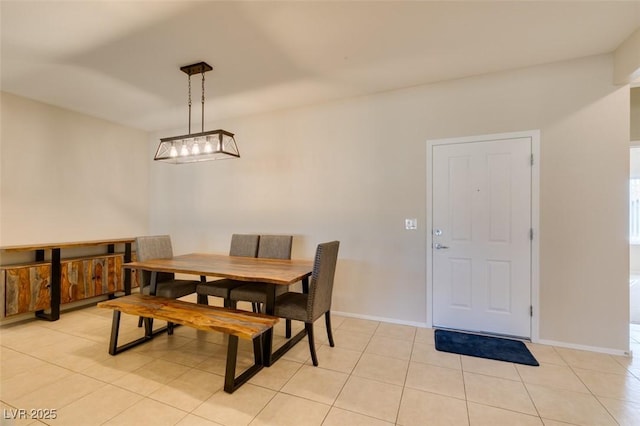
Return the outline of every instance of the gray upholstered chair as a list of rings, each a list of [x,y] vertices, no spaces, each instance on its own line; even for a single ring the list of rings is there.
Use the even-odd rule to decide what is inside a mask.
[[[138,261],[144,261],[154,259],[163,259],[172,258],[173,254],[170,235],[159,235],[157,236],[142,236],[136,238],[136,256]],[[157,285],[155,295],[168,298],[178,298],[186,296],[195,292],[199,281],[191,280],[176,279],[173,273],[158,272],[157,277]],[[150,294],[151,271],[138,271],[142,294]]]
[[[163,259],[172,258],[173,254],[171,240],[169,235],[159,235],[155,236],[141,236],[136,238],[136,256],[138,261],[145,261],[153,259]],[[155,295],[163,297],[175,299],[195,293],[199,281],[191,280],[175,279],[175,273],[158,272],[156,280],[157,285]],[[151,271],[138,270],[138,274],[140,285],[140,290],[142,294],[150,294]],[[173,331],[173,326],[170,322],[167,328],[170,335]],[[142,326],[142,318],[140,318],[138,326]]]
[[[308,293],[287,292],[277,297],[275,305],[275,315],[289,320],[304,321],[313,365],[318,365],[315,347],[313,328],[314,321],[324,314],[328,339],[331,347],[334,347],[330,318],[330,312],[334,277],[336,268],[339,245],[338,241],[319,244],[316,251],[313,270],[310,281]]]
[[[230,291],[247,283],[240,281],[225,278],[218,280],[200,284],[197,286],[198,304],[208,304],[208,296],[214,296],[223,298],[225,307],[235,307],[235,303],[231,304]],[[229,256],[256,257],[258,253],[259,236],[252,234],[233,234],[231,240]]]
[[[292,243],[292,236],[288,235],[261,235],[259,241],[257,258],[279,259],[291,259]],[[258,283],[244,283],[244,285],[239,286],[231,290],[230,296],[233,306],[239,301],[243,301],[252,302],[254,312],[259,312],[259,304],[266,304],[266,294],[265,285]],[[288,286],[276,286],[276,297],[288,291]]]

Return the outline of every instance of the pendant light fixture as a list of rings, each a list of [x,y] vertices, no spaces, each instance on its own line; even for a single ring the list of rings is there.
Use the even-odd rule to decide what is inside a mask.
[[[201,62],[179,68],[188,75],[188,109],[189,113],[188,134],[174,137],[162,138],[154,158],[154,160],[177,164],[223,159],[236,158],[240,157],[233,133],[223,130],[204,131],[205,73],[212,70],[211,66],[204,62]],[[191,77],[195,74],[202,74],[202,95],[201,99],[202,123],[202,129],[200,133],[191,133]]]

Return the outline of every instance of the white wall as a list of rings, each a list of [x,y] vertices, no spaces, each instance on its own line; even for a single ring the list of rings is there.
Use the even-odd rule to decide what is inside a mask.
[[[631,89],[631,109],[630,113],[631,117],[630,127],[631,141],[635,141],[640,143],[640,87],[636,87]]]
[[[207,129],[222,127],[236,133],[242,159],[177,166],[156,163],[151,166],[151,231],[172,233],[177,253],[195,250],[227,251],[231,232],[295,233],[293,257],[311,257],[317,243],[333,239],[342,241],[333,310],[412,323],[425,323],[427,316],[425,255],[426,143],[427,139],[541,129],[540,338],[545,341],[616,350],[628,350],[629,295],[628,280],[629,263],[627,194],[629,170],[629,88],[612,86],[613,61],[611,54],[526,69],[475,77],[207,125]],[[419,231],[404,231],[404,218],[418,217]],[[158,138],[180,133],[183,129],[155,135],[150,142],[149,158],[157,146]]]
[[[631,120],[630,121],[630,131],[631,141],[635,148],[631,150],[630,167],[630,177],[635,178],[640,178],[640,146],[637,145],[640,144],[640,88],[631,88],[630,102],[631,106],[630,111]],[[640,275],[640,245],[630,245],[630,273],[636,275]]]
[[[614,53],[614,71],[613,78],[615,84],[628,84],[640,78],[640,55],[637,54],[640,52],[640,28],[635,31],[625,40],[620,44]]]
[[[84,115],[2,92],[1,97],[0,179],[0,246],[131,237],[147,232],[149,204],[148,199],[149,163],[147,155],[148,134]]]
[[[640,178],[640,147],[635,147],[630,150],[630,178]],[[630,273],[636,275],[640,275],[640,245],[634,244],[630,246]],[[632,96],[633,99],[633,93]]]

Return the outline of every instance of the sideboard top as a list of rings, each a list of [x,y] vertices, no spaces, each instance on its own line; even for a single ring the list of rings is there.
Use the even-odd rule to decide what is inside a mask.
[[[110,239],[86,241],[65,242],[55,243],[36,244],[26,245],[22,245],[4,246],[0,247],[0,250],[9,251],[25,251],[42,250],[59,248],[63,249],[68,248],[93,246],[97,246],[115,244],[123,244],[132,243],[136,240],[133,238],[122,238],[118,239]]]

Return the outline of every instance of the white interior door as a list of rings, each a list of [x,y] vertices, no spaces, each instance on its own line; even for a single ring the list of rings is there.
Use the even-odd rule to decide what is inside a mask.
[[[432,239],[433,325],[442,327],[531,338],[531,240],[532,236],[531,197],[532,169],[531,164],[532,146],[530,138],[507,139],[432,145]]]

